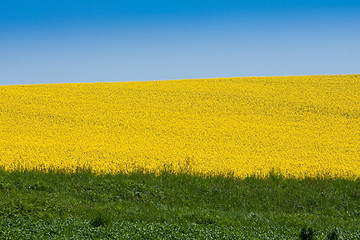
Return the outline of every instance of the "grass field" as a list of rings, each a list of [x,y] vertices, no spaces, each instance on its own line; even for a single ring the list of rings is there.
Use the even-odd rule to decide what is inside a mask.
[[[59,238],[82,239],[93,238],[112,239],[116,238],[125,239],[209,239],[213,238],[232,239],[298,239],[302,228],[313,228],[315,239],[331,239],[326,237],[337,228],[340,237],[344,239],[360,239],[360,180],[353,181],[338,179],[285,179],[277,175],[261,178],[252,177],[243,179],[216,177],[207,178],[182,174],[178,175],[163,173],[158,176],[140,173],[96,176],[89,172],[72,174],[29,172],[14,172],[10,173],[1,171],[0,179],[0,238],[26,239],[47,238]]]
[[[360,239],[360,75],[334,76],[261,77],[140,82],[0,86],[0,239],[209,239],[310,239],[311,234],[317,239]]]

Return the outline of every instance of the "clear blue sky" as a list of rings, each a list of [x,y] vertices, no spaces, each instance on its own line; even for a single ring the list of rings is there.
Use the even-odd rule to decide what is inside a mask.
[[[250,0],[240,1],[218,0],[184,0],[178,1],[158,0],[150,1],[130,0],[126,1],[116,0],[0,0],[0,85],[75,82],[135,81],[199,78],[290,75],[337,74],[360,73],[360,0]]]

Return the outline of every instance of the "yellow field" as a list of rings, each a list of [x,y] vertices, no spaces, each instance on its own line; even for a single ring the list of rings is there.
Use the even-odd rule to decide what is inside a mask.
[[[61,170],[73,172],[80,168],[90,168],[97,173],[131,172],[138,170],[158,172],[166,165],[176,172],[183,171],[208,175],[220,174],[241,177],[254,174],[264,176],[272,169],[285,175],[298,177],[311,176],[339,177],[352,179],[360,177],[360,75],[344,75],[340,76],[266,77],[140,82],[60,84],[8,86],[0,86],[0,166],[8,171],[19,169]]]

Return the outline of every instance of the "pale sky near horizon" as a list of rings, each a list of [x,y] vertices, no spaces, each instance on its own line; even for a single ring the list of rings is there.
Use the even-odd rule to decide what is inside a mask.
[[[79,82],[141,81],[177,79],[229,77],[340,74],[360,74],[360,1],[310,0],[247,0],[243,1],[217,0],[147,1],[83,0],[77,1],[71,0],[55,1],[37,0],[32,1],[18,0],[0,1],[0,85]]]

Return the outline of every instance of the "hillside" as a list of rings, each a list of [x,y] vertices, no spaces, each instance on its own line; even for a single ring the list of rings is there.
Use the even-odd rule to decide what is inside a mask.
[[[358,162],[360,155],[360,75],[335,76],[261,77],[142,82],[92,83],[0,86],[0,166],[6,170],[49,169],[71,172],[81,169],[90,169],[97,173],[109,173],[141,171],[159,173],[164,167],[175,172],[199,173],[207,175],[223,175],[243,178],[250,175],[264,176],[272,171],[279,172],[285,176],[300,177],[329,177],[356,178],[360,176],[360,166]]]

